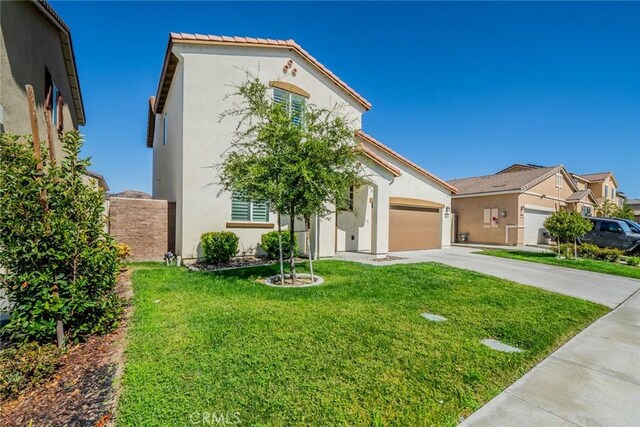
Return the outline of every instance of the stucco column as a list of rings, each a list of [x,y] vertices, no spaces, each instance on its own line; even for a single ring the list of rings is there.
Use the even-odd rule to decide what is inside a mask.
[[[373,186],[372,233],[372,252],[376,258],[384,258],[388,252],[389,214],[389,184],[386,180],[382,182],[376,182]]]

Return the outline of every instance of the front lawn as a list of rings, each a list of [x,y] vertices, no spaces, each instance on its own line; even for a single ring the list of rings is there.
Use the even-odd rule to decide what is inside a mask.
[[[561,259],[556,257],[556,254],[549,252],[529,252],[514,250],[485,250],[480,252],[480,254],[513,259],[540,263],[583,270],[639,279],[640,279],[640,268],[606,261],[587,259]]]
[[[198,273],[175,267],[147,265],[133,274],[135,311],[126,355],[127,359],[117,421],[119,425],[212,425],[212,420],[255,425],[454,425],[497,394],[557,347],[608,310],[603,306],[467,271],[430,263],[377,267],[330,260],[318,262],[315,270],[327,280],[323,286],[293,289],[266,287],[255,280],[275,273],[277,267],[260,267],[217,273]],[[495,338],[524,349],[524,353],[499,353],[478,343],[483,338]],[[426,311],[446,316],[449,320],[443,323],[429,322],[420,315]]]

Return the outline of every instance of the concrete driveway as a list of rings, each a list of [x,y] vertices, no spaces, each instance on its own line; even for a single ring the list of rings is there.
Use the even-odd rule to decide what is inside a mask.
[[[481,250],[472,248],[458,247],[452,247],[438,250],[403,252],[393,253],[389,255],[406,258],[397,262],[437,262],[455,267],[467,269],[524,284],[602,304],[614,308],[640,288],[640,281],[621,277],[530,262],[526,262],[476,254]],[[375,262],[379,265],[387,263]]]
[[[477,249],[453,247],[439,250],[394,253],[389,255],[405,259],[386,262],[372,261],[370,255],[350,254],[342,258],[378,265],[394,263],[437,262],[456,267],[468,269],[555,292],[599,303],[614,308],[611,312],[588,327],[548,357],[517,381],[461,423],[463,427],[474,426],[640,426],[640,291],[640,280],[476,254]]]

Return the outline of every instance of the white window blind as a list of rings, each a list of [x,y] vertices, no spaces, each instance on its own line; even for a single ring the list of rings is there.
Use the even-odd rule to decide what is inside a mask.
[[[287,110],[292,122],[298,125],[302,124],[304,111],[305,98],[299,95],[288,92],[274,87],[273,94],[275,104],[283,104]]]
[[[232,208],[231,217],[232,221],[269,222],[269,210],[268,203],[264,202],[254,202],[246,200],[242,195],[243,194],[235,191],[232,195]]]

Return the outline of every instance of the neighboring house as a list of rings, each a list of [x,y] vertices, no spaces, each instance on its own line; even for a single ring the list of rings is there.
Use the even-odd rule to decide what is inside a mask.
[[[43,0],[34,1],[0,1],[0,131],[21,134],[31,133],[31,128],[25,87],[28,83],[34,87],[41,140],[46,141],[46,128],[44,120],[44,109],[51,110],[54,127],[61,132],[73,130],[85,124],[85,114],[69,28],[48,3]],[[54,131],[56,157],[60,158],[63,154]]]
[[[577,186],[582,189],[590,189],[598,201],[598,205],[602,203],[606,198],[618,206],[622,206],[622,199],[618,193],[618,184],[612,172],[601,172],[603,173],[577,174],[571,174],[575,181]]]
[[[544,234],[544,221],[554,212],[560,209],[580,212],[584,215],[591,215],[597,203],[590,189],[579,189],[562,165],[547,167],[533,165],[515,164],[495,174],[452,180],[448,183],[458,188],[458,193],[452,196],[452,208],[456,216],[455,230],[459,241],[479,243],[518,245],[536,245],[546,241]]]
[[[634,212],[635,220],[636,222],[640,222],[640,199],[628,199],[627,202],[633,211]]]
[[[244,254],[257,251],[261,235],[276,228],[275,216],[265,204],[242,201],[229,192],[221,192],[212,165],[219,164],[230,144],[236,124],[230,119],[218,121],[222,112],[232,107],[234,100],[227,98],[233,86],[245,82],[247,70],[262,79],[275,99],[283,100],[293,107],[308,102],[327,109],[341,104],[341,112],[349,117],[357,129],[361,128],[361,115],[372,107],[370,103],[293,41],[171,33],[156,96],[150,99],[147,138],[147,146],[153,149],[153,199],[165,199],[176,204],[175,243],[176,253],[186,258],[198,256],[200,235],[208,231],[231,230],[240,237],[240,249]],[[456,190],[453,186],[441,180],[360,130],[355,137],[363,147],[364,156],[361,160],[368,176],[368,184],[351,192],[352,202],[349,211],[335,212],[325,218],[313,220],[311,248],[314,256],[329,257],[340,251],[367,251],[381,257],[394,250],[439,248],[450,244],[450,195]]]

